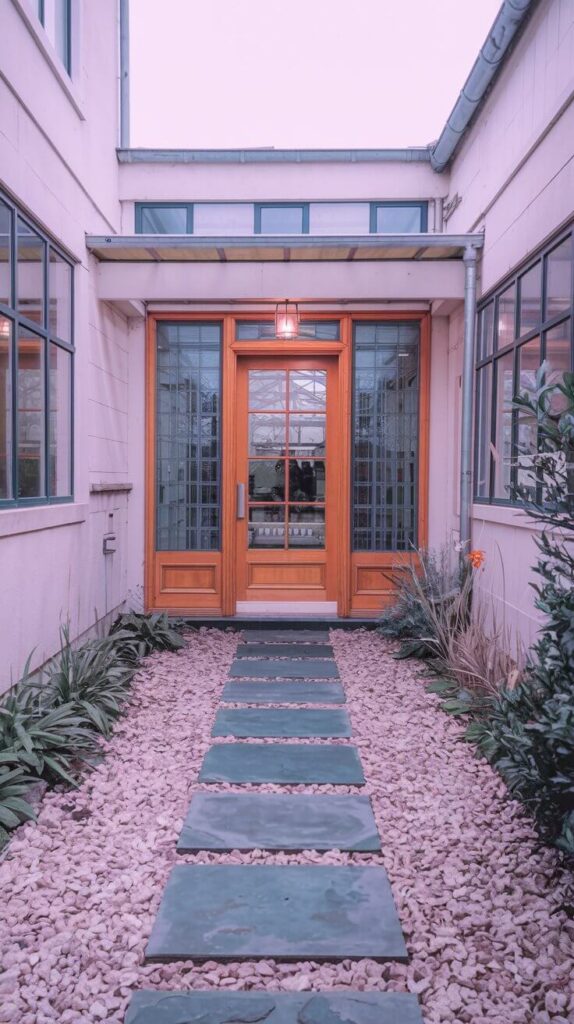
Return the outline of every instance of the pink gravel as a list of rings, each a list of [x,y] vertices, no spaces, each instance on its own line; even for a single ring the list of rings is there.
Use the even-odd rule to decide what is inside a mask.
[[[194,790],[232,789],[227,785],[201,787],[195,782],[204,755],[211,744],[210,733],[222,686],[237,643],[235,635],[216,630],[199,630],[180,654],[154,654],[137,674],[132,705],[107,745],[107,758],[74,793],[50,793],[44,800],[38,822],[24,825],[13,838],[0,865],[0,1024],[90,1024],[122,1022],[131,991],[143,987],[167,989],[219,988],[298,991],[348,987],[418,992],[426,1024],[567,1024],[574,1021],[573,922],[557,909],[564,892],[552,877],[556,861],[551,851],[536,851],[533,831],[517,804],[507,799],[500,779],[460,740],[461,725],[436,709],[437,699],[425,693],[414,663],[394,662],[391,645],[372,633],[333,631],[332,636],[359,751],[383,842],[383,856],[344,853],[175,855],[175,843]],[[143,953],[169,871],[177,863],[383,863],[389,875],[411,956],[409,965],[345,961],[341,964],[278,964],[274,962],[143,965]],[[354,792],[352,787],[266,785],[257,791]]]

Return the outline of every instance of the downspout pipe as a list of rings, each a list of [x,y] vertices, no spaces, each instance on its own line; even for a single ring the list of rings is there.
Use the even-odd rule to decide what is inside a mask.
[[[440,172],[444,170],[452,158],[465,132],[504,60],[512,41],[538,0],[504,0],[501,7],[450,115],[438,140],[431,151],[431,165],[435,171]]]
[[[130,147],[130,99],[129,76],[129,0],[119,0],[120,33],[119,48],[119,54],[120,66],[119,70],[120,84],[119,109],[120,119],[119,145],[123,150]]]
[[[465,557],[471,547],[472,517],[472,482],[473,403],[474,361],[477,281],[477,253],[475,247],[467,246],[464,253],[465,282],[464,293],[464,329],[463,352],[461,418],[460,492],[460,532],[459,536],[461,558]]]

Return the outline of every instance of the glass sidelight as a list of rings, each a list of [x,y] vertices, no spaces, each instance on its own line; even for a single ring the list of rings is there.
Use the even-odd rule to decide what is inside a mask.
[[[325,370],[250,370],[248,392],[248,432],[249,454],[248,485],[248,544],[250,548],[284,549],[299,548],[321,549],[325,547],[325,482],[327,374]]]

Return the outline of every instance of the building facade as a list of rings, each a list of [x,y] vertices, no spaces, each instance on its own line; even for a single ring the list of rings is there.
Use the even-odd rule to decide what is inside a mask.
[[[531,640],[537,622],[528,586],[535,553],[531,526],[510,496],[533,436],[512,410],[512,395],[531,388],[542,361],[551,375],[573,367],[574,3],[570,0],[506,0],[440,140],[434,147],[374,151],[169,151],[132,149],[128,139],[127,2],[0,0],[0,16],[9,45],[0,58],[0,566],[1,690],[18,677],[29,653],[37,667],[57,651],[62,623],[75,638],[101,627],[125,605],[201,617],[281,615],[370,618],[392,599],[395,576],[417,547],[471,545],[487,553],[480,585],[496,619]],[[485,65],[496,72],[485,91]]]

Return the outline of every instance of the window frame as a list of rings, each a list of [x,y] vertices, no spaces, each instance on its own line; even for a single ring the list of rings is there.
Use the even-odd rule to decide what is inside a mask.
[[[511,494],[516,485],[518,472],[517,456],[519,419],[518,409],[512,409],[510,486],[511,492],[507,497],[494,496],[496,467],[492,451],[496,444],[497,378],[497,361],[512,352],[513,358],[513,402],[516,397],[520,352],[525,345],[538,338],[540,343],[540,364],[546,360],[546,338],[551,330],[562,324],[570,323],[570,369],[574,371],[574,221],[570,221],[548,239],[482,298],[477,307],[474,362],[474,389],[473,502],[478,505],[510,507],[523,507],[523,502]],[[570,238],[571,239],[570,306],[551,317],[546,317],[548,256]],[[476,494],[481,439],[478,433],[478,391],[479,371],[490,365],[491,369],[491,388],[488,433],[486,440],[489,446],[488,497]],[[539,321],[528,331],[520,335],[521,305],[521,281],[539,262],[541,281]],[[515,304],[513,340],[502,347],[498,348],[498,321],[500,296],[513,286]],[[485,356],[481,349],[482,315],[491,302],[494,310],[491,353]]]
[[[379,209],[400,208],[418,209],[421,215],[420,232],[400,232],[400,234],[410,234],[425,233],[428,229],[428,201],[392,200],[394,201],[370,201],[369,230],[370,234],[385,234],[377,230],[377,215]]]
[[[10,275],[11,305],[0,304],[0,314],[11,324],[10,355],[10,381],[12,393],[10,424],[11,428],[11,464],[10,471],[12,498],[0,498],[0,510],[28,507],[39,507],[73,503],[75,487],[74,471],[75,453],[74,419],[75,415],[75,280],[73,261],[31,217],[4,192],[0,190],[0,198],[10,211],[11,225],[10,254]],[[42,454],[44,462],[45,494],[24,499],[18,496],[18,347],[21,326],[42,339],[43,378],[42,383],[43,405],[43,427]],[[70,494],[62,496],[49,494],[50,440],[50,378],[49,367],[50,345],[54,345],[68,352],[71,358],[70,374],[69,447],[69,466]],[[17,228],[18,218],[44,242],[43,288],[43,311],[42,324],[30,319],[18,312],[17,276],[18,272],[18,243]],[[50,296],[49,283],[50,251],[54,251],[70,268],[70,341],[60,338],[50,330]]]
[[[62,59],[50,37],[50,43],[57,54],[68,76],[72,78],[72,9],[71,0],[64,0],[65,6],[65,43],[66,41],[64,59]],[[40,23],[47,35],[45,23],[45,0],[37,0],[37,13]]]
[[[302,225],[301,232],[288,232],[287,234],[295,237],[299,234],[309,234],[309,202],[254,202],[254,234],[268,234],[262,231],[261,227],[262,211],[266,209],[300,209],[302,214]],[[282,237],[282,232],[273,232],[278,237]]]
[[[135,202],[135,234],[148,234],[148,232],[143,232],[142,228],[143,212],[150,209],[182,209],[186,211],[186,231],[183,235],[193,234],[194,220],[193,203],[176,201],[153,201],[149,202]],[[163,233],[159,233],[157,237],[164,237]],[[169,234],[164,236],[169,237]]]

